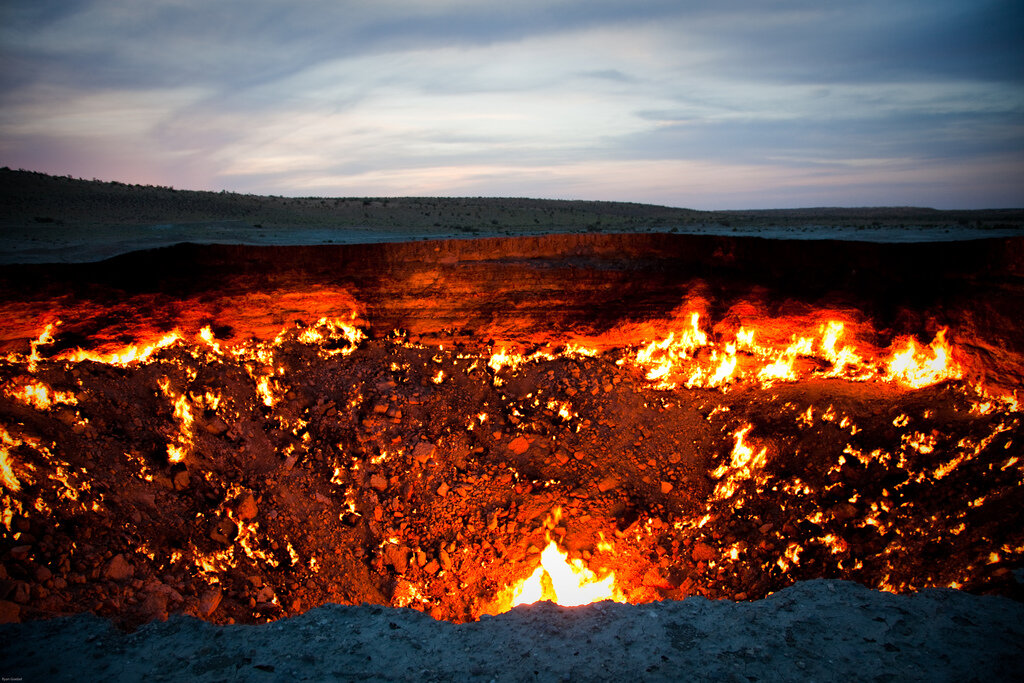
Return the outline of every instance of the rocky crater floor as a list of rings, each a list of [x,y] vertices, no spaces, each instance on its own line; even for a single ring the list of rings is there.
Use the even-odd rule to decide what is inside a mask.
[[[917,245],[822,243],[661,235],[565,235],[533,238],[314,247],[178,246],[83,264],[10,266],[0,277],[0,441],[3,518],[0,617],[14,622],[3,660],[33,675],[69,675],[102,650],[103,675],[232,678],[340,675],[352,678],[618,679],[626,673],[658,680],[696,671],[710,680],[848,680],[850,670],[868,680],[890,676],[1011,678],[1020,653],[1020,585],[1014,575],[1024,553],[1020,319],[1024,274],[1020,239]],[[573,603],[558,577],[565,571],[585,594],[599,584],[614,601],[570,611],[543,605],[508,609],[540,598]],[[46,646],[75,641],[63,662],[36,661]],[[49,620],[86,611],[137,632],[122,636],[95,619]],[[177,615],[223,624],[270,624],[225,630]]]

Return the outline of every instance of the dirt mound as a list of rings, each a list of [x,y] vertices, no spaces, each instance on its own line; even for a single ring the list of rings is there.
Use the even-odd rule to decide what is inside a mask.
[[[894,596],[835,581],[815,581],[796,585],[755,603],[711,602],[700,598],[635,606],[606,603],[577,608],[558,608],[546,602],[461,627],[434,621],[414,611],[371,607],[324,606],[297,617],[257,627],[215,627],[193,619],[177,618],[125,635],[94,616],[0,627],[0,654],[6,676],[35,680],[65,681],[95,679],[216,681],[236,678],[258,680],[443,680],[494,681],[559,680],[831,681],[904,679],[914,681],[1019,680],[1024,637],[1022,604],[999,598],[970,596],[954,591],[929,590],[913,596]]]

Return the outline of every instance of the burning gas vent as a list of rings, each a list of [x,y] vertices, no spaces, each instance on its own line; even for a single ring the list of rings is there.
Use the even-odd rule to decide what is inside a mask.
[[[931,262],[919,263],[894,246],[805,244],[695,238],[575,237],[307,250],[186,246],[89,266],[62,267],[25,289],[33,268],[12,269],[3,287],[5,357],[0,364],[0,468],[4,610],[18,619],[87,610],[133,623],[181,611],[219,622],[267,620],[329,602],[405,605],[457,622],[544,598],[568,605],[603,599],[638,602],[692,595],[754,600],[804,578],[845,578],[892,592],[939,585],[998,592],[1024,554],[1020,382],[1020,245],[1010,241],[922,248]]]

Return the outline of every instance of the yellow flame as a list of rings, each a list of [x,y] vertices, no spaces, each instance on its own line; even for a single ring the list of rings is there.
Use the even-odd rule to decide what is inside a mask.
[[[905,350],[895,353],[887,365],[887,380],[899,382],[911,388],[921,388],[933,385],[948,379],[961,379],[962,369],[950,359],[951,348],[945,340],[946,328],[939,330],[927,350],[920,349],[913,339],[907,339]]]
[[[141,346],[134,344],[123,347],[119,350],[108,353],[101,353],[76,349],[64,352],[59,355],[57,359],[75,362],[90,361],[122,367],[139,362],[145,362],[156,352],[174,344],[182,338],[176,330],[165,335],[160,339],[152,344]]]
[[[20,388],[8,391],[10,396],[40,410],[45,410],[56,404],[77,405],[77,397],[71,392],[55,391],[41,382],[29,381]]]
[[[745,443],[746,434],[754,427],[750,423],[734,433],[734,443],[729,464],[722,464],[711,474],[718,479],[713,495],[714,500],[723,500],[733,495],[738,488],[740,482],[752,478],[757,471],[764,467],[767,461],[767,447],[762,448],[757,454],[752,447]]]
[[[20,484],[14,472],[10,457],[10,449],[18,446],[22,443],[12,437],[1,424],[0,427],[0,483],[11,492],[18,492],[20,489]]]
[[[577,606],[604,600],[626,601],[615,585],[615,574],[611,573],[601,579],[580,560],[576,559],[569,561],[567,553],[562,551],[553,540],[549,540],[548,544],[541,554],[541,563],[530,576],[514,589],[511,607],[532,603],[545,599],[550,600],[562,606]]]

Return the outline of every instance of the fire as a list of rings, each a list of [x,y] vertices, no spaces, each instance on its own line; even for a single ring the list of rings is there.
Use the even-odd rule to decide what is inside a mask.
[[[192,447],[192,430],[194,418],[187,396],[184,392],[179,395],[170,387],[170,381],[166,376],[157,381],[161,391],[173,404],[173,417],[179,424],[179,432],[172,443],[167,446],[168,457],[171,462],[181,462],[184,458],[188,449]]]
[[[945,338],[947,330],[944,328],[939,330],[929,346],[930,354],[923,350],[919,350],[914,339],[908,339],[904,350],[894,355],[887,365],[887,381],[898,381],[911,388],[922,388],[949,379],[961,379],[963,370],[956,363],[950,361],[951,349]]]
[[[692,357],[695,350],[706,345],[708,341],[707,335],[701,330],[699,322],[699,313],[693,312],[690,316],[690,327],[681,329],[677,340],[676,331],[670,331],[667,337],[659,341],[653,341],[636,353],[635,359],[637,364],[648,369],[646,376],[649,381],[659,380],[658,388],[674,388],[675,385],[666,379],[681,362]]]
[[[30,343],[31,352],[27,362],[27,368],[29,372],[36,372],[38,361],[41,359],[38,352],[38,347],[42,345],[47,345],[53,343],[54,339],[52,335],[53,329],[60,324],[60,319],[54,322],[46,325],[39,337]]]
[[[283,476],[302,458],[326,462],[323,486],[308,489],[329,518],[365,530],[407,561],[376,566],[382,581],[397,580],[393,603],[429,608],[459,619],[479,616],[480,596],[494,594],[492,567],[534,542],[529,564],[498,595],[501,611],[545,599],[569,607],[602,600],[641,601],[677,594],[738,595],[743,569],[771,570],[766,590],[823,566],[875,585],[884,557],[858,556],[861,537],[913,531],[914,504],[907,492],[926,481],[959,486],[977,474],[979,455],[998,482],[1012,479],[998,473],[1020,465],[1017,397],[994,398],[964,382],[948,391],[971,397],[972,430],[959,440],[943,432],[935,411],[919,409],[930,396],[904,396],[893,387],[917,388],[962,376],[944,328],[929,345],[902,338],[876,345],[865,331],[821,315],[756,323],[731,315],[718,324],[688,312],[680,326],[653,340],[609,351],[549,343],[543,351],[469,350],[404,353],[429,347],[378,338],[369,343],[369,361],[378,362],[380,347],[400,355],[369,372],[362,356],[328,362],[332,373],[351,378],[320,397],[308,365],[355,350],[365,335],[347,322],[322,317],[312,326],[296,322],[274,337],[244,338],[225,325],[187,326],[161,337],[136,335],[132,346],[46,355],[58,323],[47,326],[28,353],[17,354],[1,388],[6,396],[39,411],[32,419],[70,426],[95,445],[117,438],[115,408],[105,403],[116,378],[148,392],[159,386],[160,419],[146,421],[146,444],[156,435],[172,464],[188,461],[192,481],[217,485],[223,472],[204,469],[209,455],[249,446],[246,430],[254,423],[277,449]],[[258,522],[225,504],[214,514],[234,526],[229,545],[204,531],[172,554],[214,581],[230,568],[251,572],[282,564],[297,575],[306,556],[310,570],[330,580],[338,568],[328,554],[318,566],[310,545],[281,534],[287,524],[270,503]],[[450,389],[510,383],[512,399],[485,386],[487,401],[449,406],[473,435],[452,447],[444,433],[432,441],[440,464],[454,448],[473,454],[452,478],[421,462],[406,481],[414,451],[430,425],[413,424],[440,406],[434,384]],[[689,487],[670,465],[675,433],[660,434],[655,409],[671,416],[676,397],[648,391],[652,388],[718,389],[693,392],[708,431],[694,430],[693,453],[716,452],[710,496],[704,487]],[[44,468],[57,461],[20,426],[0,427],[0,476],[5,504],[35,495]],[[490,487],[513,500],[507,512],[498,503],[485,523],[468,514],[454,541],[431,557],[433,539],[417,536],[450,508],[472,510]],[[114,502],[85,491],[87,470],[55,466],[60,496],[28,502],[43,516],[60,507],[111,511]],[[616,559],[613,566],[570,553],[557,508],[549,515],[542,545],[530,522],[548,501],[569,501],[580,535],[594,534],[594,555]],[[884,392],[901,398],[873,414],[842,394],[870,395],[845,386],[829,401],[837,380],[893,382]],[[642,492],[650,517],[605,519],[606,511],[586,499],[589,482],[604,494],[601,503]],[[139,482],[151,491],[183,468],[148,462],[125,440],[124,451]],[[604,436],[597,426],[628,435],[628,461],[595,455]],[[541,440],[519,460],[545,463],[534,472],[504,458],[475,457],[520,446],[520,436]],[[360,421],[362,405],[408,407],[410,417]],[[972,507],[999,505],[996,486],[972,490]],[[644,420],[623,413],[625,390],[643,401]],[[69,365],[78,359],[130,368],[119,372]],[[882,424],[885,437],[845,440],[861,431],[855,419],[867,430]],[[444,612],[458,586],[472,600]],[[780,383],[823,378],[803,397],[800,387]],[[887,472],[886,489],[873,492],[876,471]],[[173,504],[189,510],[188,483]],[[265,477],[268,500],[273,499],[274,472]],[[276,602],[277,583],[258,602]],[[826,492],[835,504],[821,508],[814,503]],[[846,469],[863,487],[855,492],[846,481]],[[730,519],[751,520],[734,535]],[[147,551],[154,564],[166,561],[166,553]],[[602,533],[614,530],[618,521],[614,549]],[[693,509],[677,504],[692,490]],[[974,521],[961,514],[958,535]],[[423,376],[406,371],[422,360]],[[757,394],[741,383],[774,389]],[[557,357],[574,361],[534,367]],[[209,371],[211,366],[227,366],[230,375]],[[227,489],[225,501],[239,498],[238,490]],[[785,504],[778,514],[764,502]],[[457,547],[467,561],[452,562]],[[894,549],[888,565],[901,561]]]
[[[849,365],[855,368],[861,365],[863,361],[853,348],[846,346],[837,350],[836,345],[843,334],[845,325],[841,322],[835,321],[830,321],[821,327],[821,340],[820,345],[824,358],[832,364],[832,369],[825,375],[831,377],[838,377],[843,375]]]
[[[77,404],[77,398],[74,393],[67,391],[55,391],[43,383],[36,381],[28,381],[19,388],[6,391],[11,397],[39,410],[46,410],[55,404],[73,405]]]
[[[541,554],[540,563],[528,578],[510,588],[511,600],[500,612],[519,605],[530,604],[542,600],[548,600],[565,607],[578,606],[606,600],[625,602],[625,597],[617,586],[614,572],[610,572],[601,579],[579,559],[569,560],[568,553],[562,550],[551,536],[551,529],[557,526],[561,516],[561,508],[555,507],[545,522],[545,535],[548,543]],[[598,549],[611,550],[603,537]]]
[[[798,338],[779,355],[775,361],[763,367],[757,377],[764,383],[769,383],[774,380],[781,380],[792,381],[797,378],[792,367],[798,355],[810,355],[812,350],[812,340],[808,338]]]
[[[580,560],[576,559],[569,561],[568,554],[560,549],[554,540],[550,540],[541,555],[541,563],[530,576],[513,590],[512,607],[544,600],[549,600],[565,607],[578,606],[606,600],[625,602],[624,598],[616,588],[614,572],[601,579]]]
[[[180,341],[181,337],[176,330],[163,336],[152,344],[141,346],[133,344],[109,353],[100,353],[78,349],[61,353],[56,358],[72,362],[92,361],[121,367],[125,367],[132,364],[146,361],[155,353]]]
[[[18,446],[21,442],[13,438],[1,424],[0,427],[0,481],[7,490],[15,493],[20,490],[20,484],[14,472],[10,457],[10,449]]]
[[[752,328],[738,327],[732,341],[715,341],[702,330],[698,312],[689,314],[690,325],[680,331],[671,330],[665,338],[642,344],[629,358],[645,375],[655,389],[670,390],[677,387],[684,376],[686,388],[719,388],[732,382],[755,379],[765,388],[779,381],[792,382],[813,375],[857,381],[880,380],[900,383],[909,389],[918,389],[952,379],[962,379],[963,371],[952,359],[952,348],[946,340],[946,328],[941,329],[928,347],[921,349],[913,339],[907,339],[903,348],[884,360],[871,361],[869,356],[843,341],[847,326],[841,321],[831,320],[819,325],[816,334],[792,334],[786,347],[754,343],[755,336],[772,338],[771,328],[764,334]],[[804,363],[802,371],[796,364],[801,357],[818,363]],[[771,325],[787,324],[783,321]]]
[[[749,424],[734,433],[734,443],[729,464],[722,464],[711,475],[720,480],[714,489],[713,500],[723,500],[735,494],[741,481],[749,479],[767,463],[767,446],[755,454],[754,448],[745,443],[745,437],[754,426]]]

